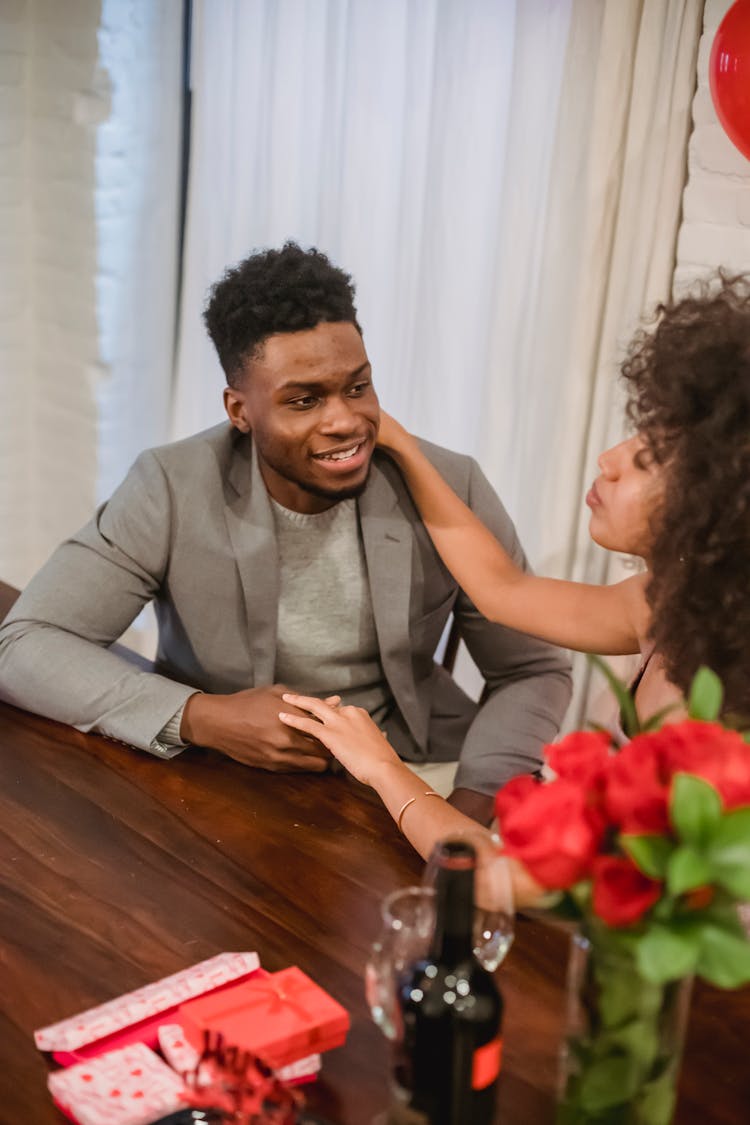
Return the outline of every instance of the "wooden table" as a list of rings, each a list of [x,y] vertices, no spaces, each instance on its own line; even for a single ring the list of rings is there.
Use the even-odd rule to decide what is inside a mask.
[[[389,1047],[370,1020],[363,994],[363,966],[378,925],[380,899],[390,890],[419,880],[421,864],[378,803],[348,780],[330,775],[274,775],[244,767],[213,752],[192,749],[169,763],[0,704],[0,1125],[25,1122],[35,1125],[62,1121],[46,1093],[47,1060],[34,1048],[33,1030],[225,950],[256,950],[269,971],[296,963],[343,1003],[352,1015],[352,1027],[346,1046],[325,1056],[322,1077],[309,1091],[309,1106],[338,1125],[368,1125],[388,1101]],[[551,1120],[567,951],[565,935],[542,921],[520,918],[515,945],[498,976],[506,1001],[504,1069],[497,1120],[508,1125],[544,1125]],[[677,1125],[734,1125],[750,1121],[750,991],[727,994],[700,987],[695,992]],[[0,620],[17,593],[0,582]]]

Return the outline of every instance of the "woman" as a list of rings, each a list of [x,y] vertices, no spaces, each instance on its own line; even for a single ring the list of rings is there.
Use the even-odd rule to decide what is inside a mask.
[[[587,496],[592,539],[609,550],[641,556],[646,571],[607,587],[537,577],[518,570],[491,534],[459,500],[424,455],[415,439],[385,415],[379,441],[401,468],[427,528],[448,569],[487,618],[569,648],[596,653],[642,653],[643,667],[634,688],[634,702],[641,719],[668,707],[668,720],[684,717],[684,694],[697,668],[706,663],[723,679],[726,713],[750,714],[750,281],[720,277],[714,289],[659,308],[656,327],[637,335],[621,370],[628,389],[628,416],[638,432],[598,458],[600,473]],[[310,719],[281,714],[285,723],[319,738],[356,778],[374,787],[415,848],[425,857],[439,838],[462,831],[486,842],[490,837],[445,803],[426,799],[423,784],[395,755],[365,712],[350,708],[338,710],[312,698],[290,695],[283,698],[310,713]],[[517,872],[517,893],[523,902],[537,890]]]

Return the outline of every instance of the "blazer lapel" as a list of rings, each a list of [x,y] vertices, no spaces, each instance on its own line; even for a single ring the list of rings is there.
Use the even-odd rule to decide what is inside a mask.
[[[422,746],[427,742],[427,717],[419,705],[412,668],[409,632],[409,618],[412,583],[412,557],[413,545],[411,528],[398,506],[398,497],[391,484],[373,461],[367,487],[358,502],[359,512],[375,623],[383,669],[391,691],[417,743]]]
[[[265,485],[261,475],[251,438],[238,442],[228,476],[231,488],[225,513],[227,526],[242,586],[253,667],[253,687],[273,684],[275,671],[279,582],[278,549],[273,514]]]

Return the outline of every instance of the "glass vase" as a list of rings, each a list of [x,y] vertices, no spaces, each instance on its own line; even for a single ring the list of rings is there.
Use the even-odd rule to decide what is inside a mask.
[[[603,928],[576,932],[572,939],[567,984],[566,1034],[562,1049],[556,1125],[668,1125],[673,1120],[679,1071],[690,1002],[692,976],[664,984],[654,984],[641,976],[628,935]]]

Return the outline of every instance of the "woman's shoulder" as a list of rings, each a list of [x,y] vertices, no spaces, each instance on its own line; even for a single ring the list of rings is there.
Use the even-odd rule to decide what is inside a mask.
[[[634,633],[636,637],[643,662],[649,659],[654,650],[654,645],[650,635],[651,631],[651,612],[647,597],[647,591],[649,575],[647,571],[643,571],[628,578],[619,583],[619,590]]]

